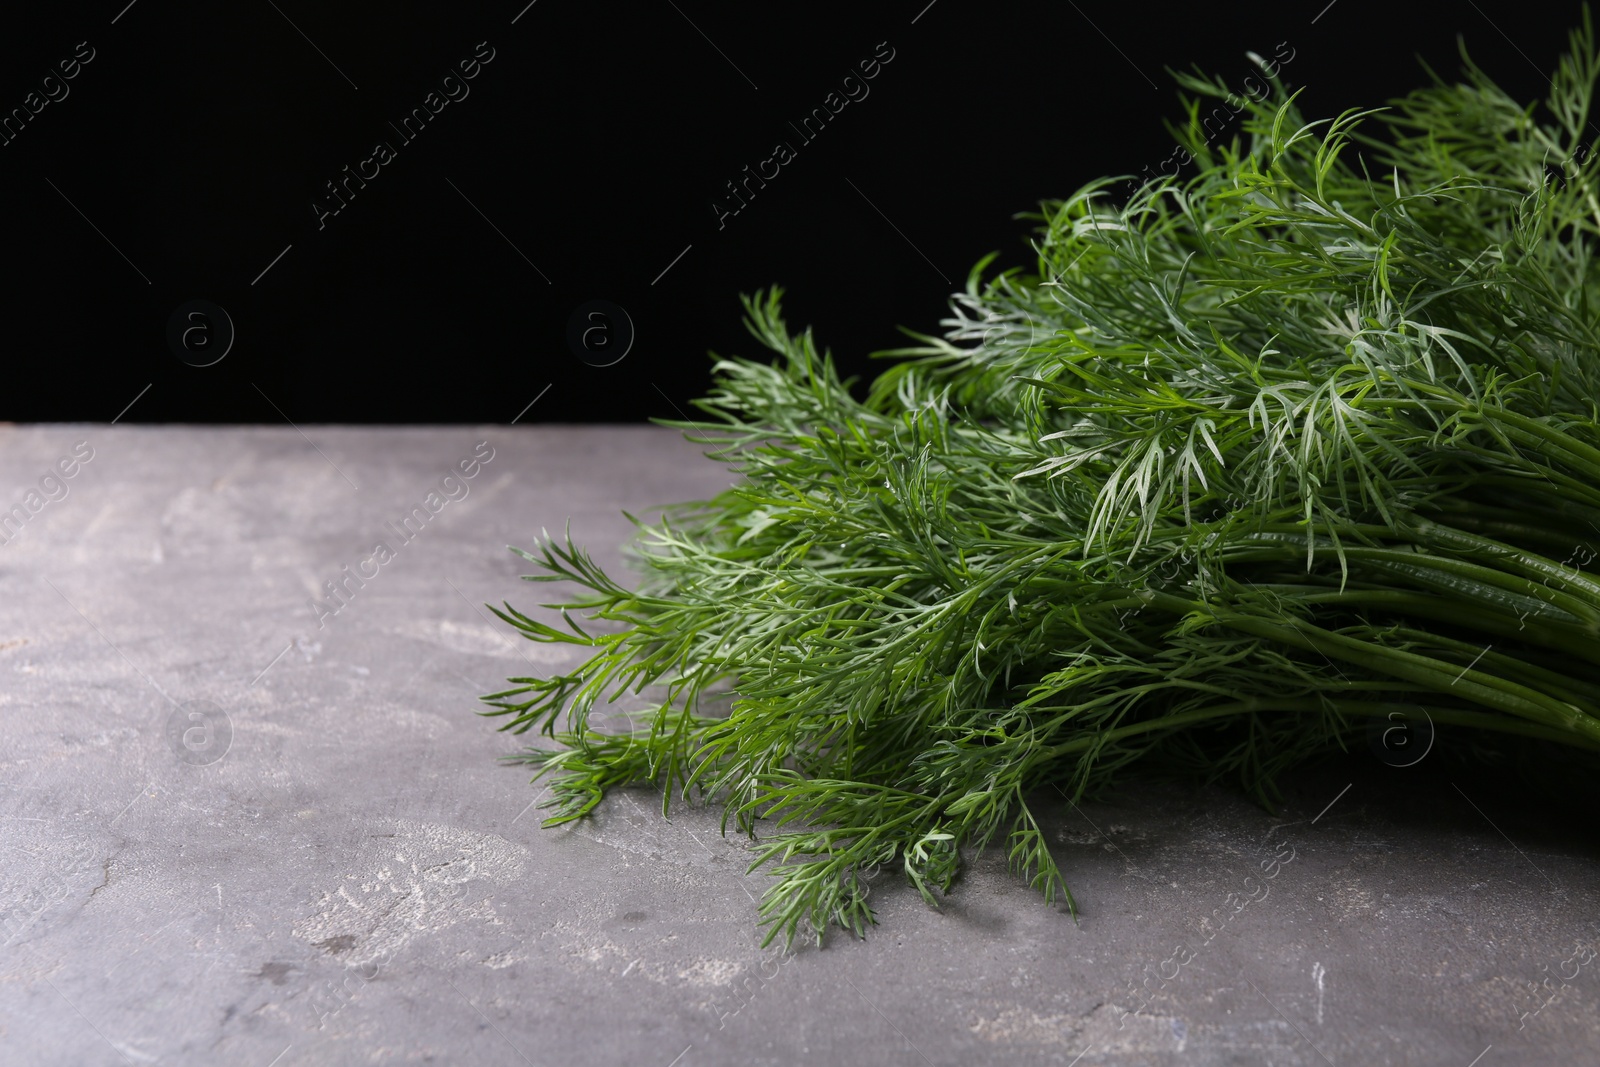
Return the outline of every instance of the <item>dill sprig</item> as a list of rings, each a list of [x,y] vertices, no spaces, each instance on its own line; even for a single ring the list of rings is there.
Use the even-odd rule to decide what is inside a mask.
[[[916,334],[858,399],[808,331],[792,333],[781,318],[781,288],[743,298],[747,327],[778,359],[718,358],[699,422],[671,422],[740,476],[728,491],[637,524],[638,588],[617,584],[569,538],[541,537],[531,580],[576,584],[555,627],[505,605],[497,614],[531,640],[581,646],[583,664],[485,697],[510,731],[537,729],[557,743],[514,756],[552,777],[549,826],[581,818],[613,787],[648,782],[673,798],[716,801],[776,879],[759,908],[768,941],[838,924],[860,935],[873,920],[862,879],[894,863],[930,904],[952,888],[964,853],[1000,841],[1017,872],[1046,897],[1076,907],[1026,798],[1048,784],[1077,800],[1135,760],[1157,758],[1241,785],[1270,807],[1283,771],[1359,736],[1373,719],[1422,710],[1446,733],[1491,730],[1600,751],[1600,497],[1600,337],[1588,268],[1600,218],[1589,106],[1600,63],[1587,7],[1541,114],[1511,100],[1465,57],[1466,81],[1434,83],[1384,109],[1307,122],[1281,83],[1246,107],[1240,136],[1211,145],[1199,124],[1201,100],[1229,95],[1224,83],[1184,73],[1193,177],[1153,179],[1119,203],[1110,177],[1035,212],[1037,272],[971,270],[939,337]],[[625,732],[591,729],[593,707],[628,693],[658,696]]]

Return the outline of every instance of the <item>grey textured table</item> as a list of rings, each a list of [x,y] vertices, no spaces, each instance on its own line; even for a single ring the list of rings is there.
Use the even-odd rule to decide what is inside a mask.
[[[504,549],[565,525],[610,568],[631,528],[619,512],[712,493],[730,476],[671,432],[654,428],[245,429],[0,426],[0,780],[0,939],[0,1062],[7,1065],[616,1064],[680,1067],[720,1064],[1426,1064],[1452,1067],[1600,1063],[1600,864],[1592,845],[1593,805],[1563,823],[1432,757],[1400,770],[1361,753],[1297,775],[1275,817],[1227,790],[1137,783],[1098,803],[1049,811],[1051,838],[1082,910],[1077,924],[1006,873],[1003,855],[981,856],[937,912],[885,874],[874,887],[881,924],[862,942],[832,930],[825,947],[760,951],[754,908],[767,876],[745,874],[745,843],[718,835],[715,812],[679,808],[664,822],[653,794],[630,790],[569,830],[541,830],[526,770],[495,762],[524,743],[473,713],[506,676],[559,667],[559,653],[510,638],[482,603],[534,604],[547,590],[517,580],[530,567]],[[465,460],[475,477],[443,480]]]

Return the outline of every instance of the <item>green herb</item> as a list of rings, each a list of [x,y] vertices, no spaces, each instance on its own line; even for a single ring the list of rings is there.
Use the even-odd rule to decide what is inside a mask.
[[[1139,758],[1239,782],[1270,807],[1283,771],[1364,734],[1373,720],[1422,711],[1450,738],[1519,735],[1600,751],[1600,411],[1600,338],[1588,265],[1600,224],[1600,193],[1588,114],[1599,64],[1587,8],[1540,120],[1467,62],[1465,84],[1436,83],[1381,111],[1306,123],[1282,85],[1246,107],[1243,144],[1207,145],[1199,100],[1227,95],[1224,84],[1185,74],[1194,177],[1153,181],[1115,203],[1108,177],[1036,213],[1038,273],[972,271],[941,337],[919,335],[857,399],[807,332],[792,335],[780,317],[780,289],[744,300],[748,326],[778,360],[719,359],[701,423],[674,423],[742,476],[733,489],[639,525],[640,588],[618,585],[567,539],[542,538],[530,580],[575,582],[557,628],[507,607],[497,614],[532,640],[581,646],[583,665],[483,698],[520,733],[536,726],[559,744],[515,756],[552,776],[549,826],[582,817],[613,787],[650,782],[664,795],[718,801],[776,879],[759,909],[768,940],[837,923],[861,935],[869,922],[864,873],[894,863],[931,904],[952,886],[964,852],[1002,841],[1015,868],[1049,900],[1073,901],[1026,798],[1049,784],[1076,800]],[[624,733],[590,728],[595,703],[645,691],[662,697]]]

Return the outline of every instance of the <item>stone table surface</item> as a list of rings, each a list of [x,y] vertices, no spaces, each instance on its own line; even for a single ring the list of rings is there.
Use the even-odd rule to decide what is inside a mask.
[[[1490,774],[1431,754],[1404,768],[1359,751],[1293,775],[1276,815],[1229,789],[1135,781],[1096,803],[1044,805],[1050,840],[1080,906],[1077,921],[1007,873],[1003,854],[980,855],[938,911],[885,873],[873,887],[880,923],[863,942],[837,931],[788,955],[760,949],[755,907],[768,876],[745,873],[747,842],[719,835],[715,810],[678,808],[664,821],[656,794],[629,789],[572,828],[541,829],[528,769],[497,761],[528,743],[474,713],[507,676],[552,671],[565,654],[513,638],[483,604],[533,605],[559,588],[519,582],[532,567],[505,549],[567,525],[603,566],[619,568],[629,512],[716,492],[731,476],[672,431],[654,427],[235,428],[0,425],[0,833],[0,1065],[504,1064],[693,1067],[716,1064],[1439,1065],[1446,1067],[1600,1064],[1600,859],[1593,845],[1593,796],[1574,804],[1529,803]]]

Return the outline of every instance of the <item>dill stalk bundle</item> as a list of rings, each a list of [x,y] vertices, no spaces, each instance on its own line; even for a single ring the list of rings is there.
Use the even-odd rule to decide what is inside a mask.
[[[1002,840],[1015,869],[1051,901],[1070,894],[1025,797],[1051,783],[1076,800],[1141,758],[1236,782],[1270,806],[1283,771],[1363,735],[1374,720],[1425,713],[1446,740],[1514,735],[1600,750],[1600,412],[1600,331],[1588,269],[1600,213],[1589,104],[1600,65],[1586,8],[1542,115],[1511,100],[1467,59],[1463,84],[1434,83],[1385,109],[1307,123],[1282,85],[1245,108],[1241,138],[1209,146],[1198,119],[1204,101],[1228,95],[1223,83],[1183,73],[1194,177],[1153,179],[1118,203],[1108,177],[1036,213],[1038,272],[972,270],[940,337],[920,335],[857,397],[810,335],[785,327],[778,288],[744,299],[747,326],[777,360],[718,359],[702,422],[673,422],[740,476],[732,489],[638,525],[639,588],[617,584],[569,539],[541,538],[531,580],[576,583],[554,627],[507,606],[497,614],[531,640],[580,646],[582,664],[483,698],[518,733],[536,727],[557,743],[515,756],[552,777],[550,826],[582,817],[613,787],[649,782],[664,796],[718,801],[775,879],[759,910],[768,941],[836,923],[861,935],[870,921],[863,872],[894,864],[931,904],[950,888],[966,852]],[[595,704],[628,692],[660,694],[628,732],[600,732],[587,723]]]

